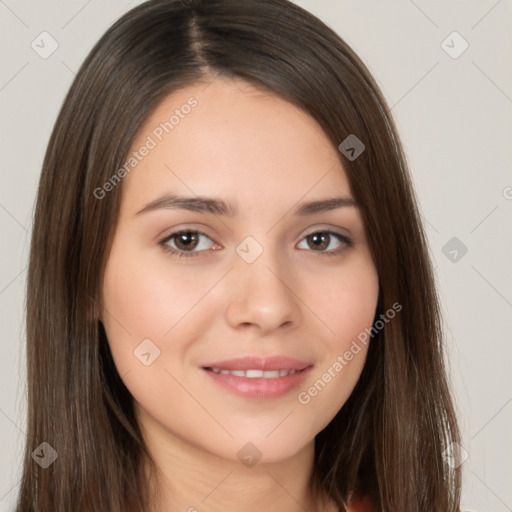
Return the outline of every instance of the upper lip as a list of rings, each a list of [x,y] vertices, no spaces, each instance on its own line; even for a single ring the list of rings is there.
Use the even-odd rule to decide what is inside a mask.
[[[280,370],[301,370],[311,366],[311,363],[306,362],[293,358],[281,355],[277,356],[265,357],[251,356],[231,359],[222,361],[214,362],[207,364],[201,366],[204,368],[214,368],[222,370],[241,370],[256,369],[265,371]]]

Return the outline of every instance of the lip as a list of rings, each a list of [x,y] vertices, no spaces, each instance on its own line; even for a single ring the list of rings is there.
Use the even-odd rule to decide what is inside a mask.
[[[251,356],[212,363],[202,366],[201,370],[216,384],[236,395],[241,397],[259,400],[266,400],[282,397],[301,385],[313,368],[313,364],[284,356],[276,356],[264,358]],[[211,368],[222,370],[246,370],[253,369],[265,371],[286,370],[295,370],[294,374],[273,378],[251,378],[229,374],[214,373]]]
[[[299,371],[311,366],[311,363],[306,362],[290,357],[279,355],[280,356],[263,357],[251,356],[222,361],[214,362],[202,365],[203,368],[217,368],[223,370],[239,370],[256,369],[265,371],[269,371],[282,369]]]

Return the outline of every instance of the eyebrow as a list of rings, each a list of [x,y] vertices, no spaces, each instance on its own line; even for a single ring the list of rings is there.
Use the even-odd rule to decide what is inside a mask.
[[[189,197],[168,194],[151,201],[135,214],[138,215],[152,211],[163,209],[183,209],[191,211],[229,217],[236,217],[238,213],[237,208],[219,199],[199,196],[195,197]],[[352,197],[340,196],[331,198],[313,201],[300,204],[294,211],[294,215],[303,216],[325,211],[328,211],[344,207],[358,207],[357,203]]]

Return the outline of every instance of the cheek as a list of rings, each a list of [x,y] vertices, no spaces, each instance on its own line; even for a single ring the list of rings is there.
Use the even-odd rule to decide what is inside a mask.
[[[145,340],[149,339],[158,347],[163,350],[163,340],[170,331],[184,319],[194,306],[208,290],[209,285],[195,276],[187,277],[175,267],[171,269],[160,255],[156,254],[152,257],[146,258],[133,248],[121,243],[113,246],[106,269],[103,287],[103,310],[102,317],[113,356],[118,366],[130,368],[134,363],[134,350]]]
[[[379,290],[378,285],[378,280],[376,275],[368,274],[359,280],[354,280],[339,289],[335,299],[332,301],[333,329],[336,334],[333,338],[332,342],[339,350],[344,349],[363,331],[372,325],[376,310]]]
[[[190,308],[208,289],[208,284],[195,273],[185,271],[175,264],[170,266],[164,251],[142,250],[136,245],[120,240],[117,246],[113,247],[106,270],[104,285],[104,305],[115,317],[114,312],[127,323],[132,330],[139,335],[161,337],[174,323],[185,315]]]
[[[323,338],[332,350],[344,350],[358,334],[366,328],[371,326],[376,312],[379,290],[379,284],[377,272],[369,254],[363,254],[338,272],[332,272],[316,281],[323,286],[312,286],[308,294],[311,299],[311,308],[325,326]]]
[[[302,387],[296,400],[309,416],[316,419],[311,431],[323,428],[337,413],[348,399],[360,377],[366,358],[370,338],[367,333],[373,325],[377,304],[379,291],[378,276],[371,258],[367,256],[355,261],[334,279],[324,281],[324,293],[317,292],[312,295],[313,304],[326,327],[323,339],[323,355],[310,379]]]

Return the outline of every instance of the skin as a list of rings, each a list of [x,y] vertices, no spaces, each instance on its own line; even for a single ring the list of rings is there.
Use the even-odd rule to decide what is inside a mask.
[[[238,80],[217,77],[208,85],[199,83],[170,94],[149,116],[133,143],[132,152],[142,146],[154,129],[192,96],[199,102],[123,180],[121,208],[103,282],[103,320],[117,371],[133,396],[136,415],[161,478],[161,500],[153,505],[155,510],[176,511],[274,510],[285,511],[320,510],[320,503],[311,495],[309,480],[313,467],[314,439],[343,406],[355,386],[365,362],[366,346],[306,405],[299,402],[298,393],[311,387],[373,322],[378,296],[378,277],[366,239],[359,208],[352,205],[301,217],[292,212],[300,203],[340,196],[353,197],[338,153],[312,117],[272,93]],[[258,400],[239,397],[219,386],[200,368],[204,363],[246,356],[287,355],[315,365],[304,384],[280,398]],[[236,217],[165,208],[136,214],[147,204],[166,193],[220,198],[239,209]],[[165,251],[159,240],[183,227],[206,234],[194,249],[196,256],[182,258]],[[254,238],[264,251],[253,263],[247,263],[235,250],[248,235]],[[151,339],[161,354],[147,367],[133,353],[144,339]],[[319,251],[307,235],[332,230],[351,238],[352,246],[346,245],[333,235]],[[249,441],[261,452],[261,458],[253,467],[244,466],[236,454]],[[184,250],[176,236],[166,245]]]

